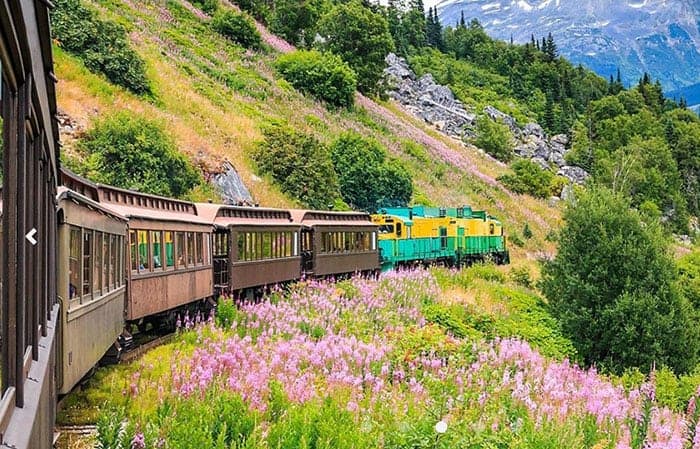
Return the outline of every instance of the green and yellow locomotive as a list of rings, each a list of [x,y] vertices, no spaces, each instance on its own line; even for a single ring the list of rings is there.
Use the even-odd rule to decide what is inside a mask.
[[[484,211],[476,211],[467,206],[455,208],[440,208],[421,206],[380,209],[377,214],[372,215],[372,220],[379,228],[379,245],[382,271],[402,266],[441,264],[458,267],[476,262],[490,260],[498,264],[509,264],[509,255],[501,222]]]

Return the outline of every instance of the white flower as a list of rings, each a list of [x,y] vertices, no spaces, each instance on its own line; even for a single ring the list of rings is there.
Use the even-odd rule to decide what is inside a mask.
[[[438,422],[437,422],[435,426],[435,429],[437,433],[442,434],[446,432],[447,428],[448,427],[446,422],[442,420]]]

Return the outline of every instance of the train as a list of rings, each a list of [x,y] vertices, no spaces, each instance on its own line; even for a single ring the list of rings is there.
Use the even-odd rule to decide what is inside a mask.
[[[214,304],[214,299],[222,294],[251,298],[266,287],[308,278],[348,276],[357,273],[368,275],[403,266],[439,263],[457,267],[477,261],[490,259],[498,263],[507,263],[509,259],[503,227],[499,221],[482,211],[474,211],[467,206],[456,208],[431,208],[423,206],[383,209],[376,213],[283,209],[233,206],[209,203],[196,203],[151,195],[91,182],[63,168],[58,198],[58,297],[62,304],[58,339],[57,388],[59,394],[66,394],[107,354],[110,359],[118,357],[134,326],[144,330],[148,327],[173,326],[179,316],[197,305]]]
[[[311,278],[348,276],[355,273],[372,274],[397,267],[435,263],[457,266],[488,259],[507,264],[506,238],[501,223],[484,212],[465,207],[432,209],[424,207],[386,209],[373,213],[243,207],[184,201],[93,183],[61,167],[59,134],[49,15],[50,1],[4,0],[0,5],[0,115],[2,119],[2,180],[0,244],[0,445],[17,448],[50,448],[55,438],[54,427],[57,398],[71,391],[103,358],[118,359],[134,330],[158,326],[172,327],[180,314],[202,307],[211,307],[220,293],[252,298],[267,286]]]
[[[497,264],[508,264],[510,259],[505,232],[501,222],[484,211],[474,210],[468,205],[454,208],[441,208],[425,206],[380,209],[377,214],[372,215],[372,222],[378,226],[379,234],[380,262],[383,271],[403,266],[426,265],[438,263],[457,268],[477,262],[491,261]]]

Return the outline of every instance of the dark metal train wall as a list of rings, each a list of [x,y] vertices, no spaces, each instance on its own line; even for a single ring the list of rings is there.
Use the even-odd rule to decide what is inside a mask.
[[[0,62],[2,66],[0,109],[2,117],[2,212],[0,249],[0,442],[5,446],[19,448],[42,448],[52,446],[55,397],[54,363],[55,355],[55,337],[58,310],[55,281],[55,252],[56,220],[55,207],[58,161],[58,133],[56,121],[55,78],[53,68],[48,11],[50,1],[20,0],[0,0]]]

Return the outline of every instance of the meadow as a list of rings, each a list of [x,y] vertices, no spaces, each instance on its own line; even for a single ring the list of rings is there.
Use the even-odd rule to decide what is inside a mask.
[[[559,332],[542,299],[525,285],[525,275],[488,266],[477,266],[458,272],[441,269],[385,273],[378,279],[355,278],[338,282],[306,281],[274,291],[260,301],[235,303],[222,298],[215,315],[205,318],[183,317],[175,341],[152,351],[136,362],[100,370],[87,388],[71,397],[58,419],[64,423],[96,422],[98,448],[452,448],[463,447],[486,448],[699,448],[697,393],[691,392],[687,406],[668,407],[668,399],[657,398],[655,373],[648,379],[613,378],[577,366],[574,348]]]

